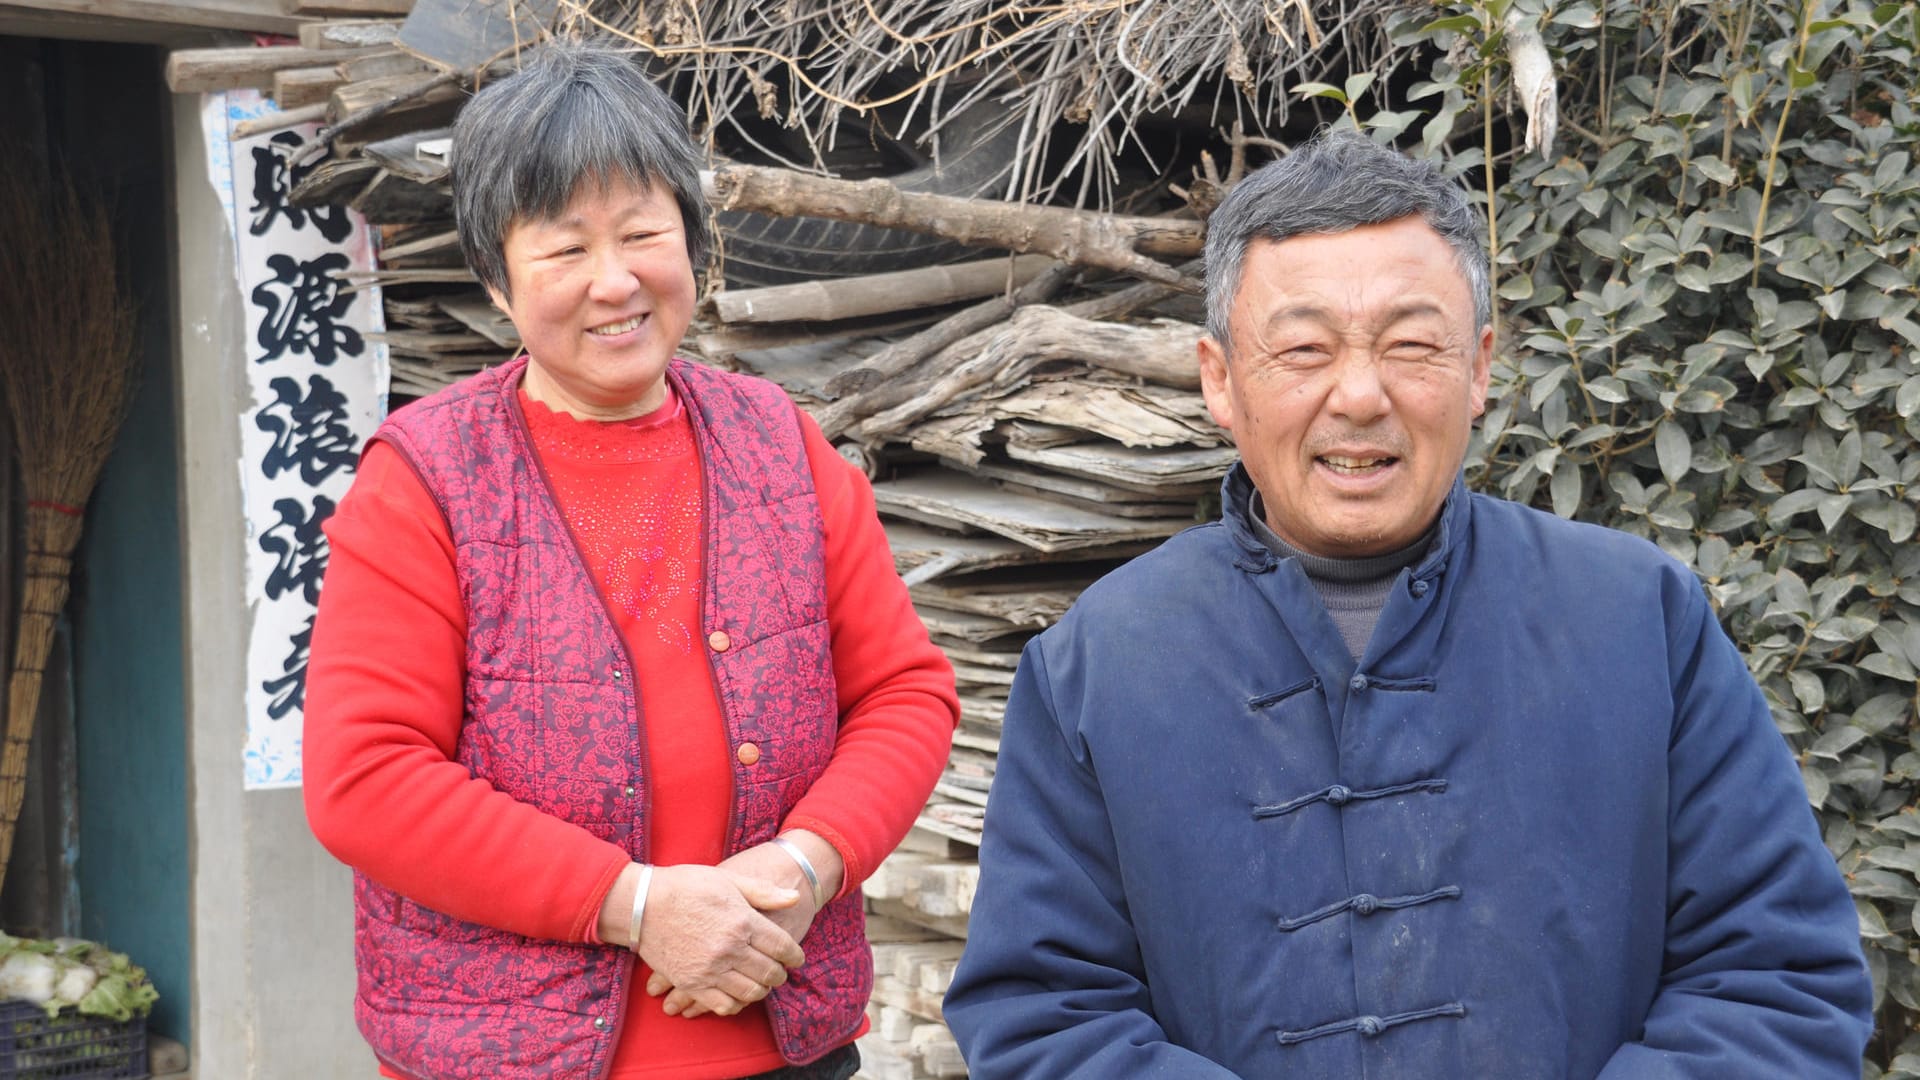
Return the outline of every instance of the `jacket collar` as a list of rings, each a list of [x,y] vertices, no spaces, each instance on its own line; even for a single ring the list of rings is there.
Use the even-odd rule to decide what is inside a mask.
[[[1236,462],[1222,480],[1222,523],[1227,529],[1234,546],[1234,565],[1250,574],[1271,571],[1281,561],[1254,530],[1247,511],[1254,485],[1242,462]],[[1441,511],[1438,531],[1431,549],[1409,572],[1414,579],[1428,580],[1441,575],[1453,548],[1464,542],[1470,517],[1470,496],[1462,476],[1457,476]]]

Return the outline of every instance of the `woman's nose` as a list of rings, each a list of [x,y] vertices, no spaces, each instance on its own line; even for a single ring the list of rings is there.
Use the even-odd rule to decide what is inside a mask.
[[[594,261],[592,278],[589,284],[589,297],[597,303],[617,305],[629,300],[639,286],[637,275],[628,262],[628,257],[616,250],[601,255]]]

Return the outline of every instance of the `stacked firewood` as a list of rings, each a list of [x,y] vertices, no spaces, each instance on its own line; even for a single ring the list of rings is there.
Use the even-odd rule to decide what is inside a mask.
[[[897,566],[932,637],[954,663],[963,711],[949,763],[909,840],[867,883],[878,980],[863,1077],[963,1077],[966,1070],[941,1019],[940,1003],[964,936],[978,870],[976,858],[1009,690],[1021,649],[1100,575],[1212,513],[1219,480],[1235,454],[1203,407],[1194,353],[1201,316],[1193,274],[1201,228],[1195,217],[1129,218],[1049,207],[903,193],[881,181],[844,182],[783,171],[721,164],[708,179],[716,208],[907,227],[978,246],[978,261],[866,277],[709,292],[684,351],[710,363],[758,374],[784,387],[871,481]],[[254,49],[245,57],[174,54],[176,90],[248,85],[284,94],[315,95],[322,67],[337,76],[317,112],[321,134],[282,139],[299,179],[296,201],[351,205],[381,229],[380,269],[348,286],[381,285],[395,397],[421,396],[513,355],[520,341],[463,265],[452,229],[445,133],[466,70],[428,66],[403,48],[400,24],[362,21],[312,28],[298,49]]]

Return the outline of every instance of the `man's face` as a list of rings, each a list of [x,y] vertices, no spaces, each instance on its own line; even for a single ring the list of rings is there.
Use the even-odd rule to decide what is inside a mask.
[[[1452,247],[1416,216],[1333,234],[1306,235],[1249,244],[1230,317],[1230,345],[1204,337],[1199,346],[1204,395],[1215,422],[1231,431],[1274,531],[1300,550],[1324,557],[1352,558],[1393,552],[1415,542],[1435,520],[1464,459],[1473,419],[1483,412],[1492,352],[1492,328],[1475,329],[1473,299]]]

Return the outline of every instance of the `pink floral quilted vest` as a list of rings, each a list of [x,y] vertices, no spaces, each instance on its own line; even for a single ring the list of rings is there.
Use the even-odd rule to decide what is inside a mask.
[[[648,774],[631,660],[540,471],[516,396],[526,360],[520,358],[397,411],[378,432],[411,463],[447,517],[468,617],[466,711],[457,760],[500,790],[624,847],[636,861],[648,858]],[[762,754],[750,767],[735,760],[729,854],[767,840],[825,767],[833,750],[838,722],[826,606],[822,523],[795,406],[772,384],[675,360],[667,375],[689,409],[705,474],[703,626],[731,745],[754,742]],[[420,1080],[594,1079],[606,1073],[629,992],[634,957],[624,948],[533,939],[439,914],[356,874],[357,1021],[376,1054],[393,1070]],[[794,1064],[812,1061],[846,1041],[859,1026],[874,979],[858,894],[829,903],[808,931],[806,964],[768,998],[767,1009],[780,1050]]]

